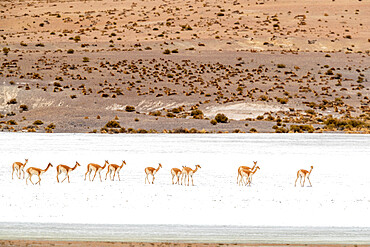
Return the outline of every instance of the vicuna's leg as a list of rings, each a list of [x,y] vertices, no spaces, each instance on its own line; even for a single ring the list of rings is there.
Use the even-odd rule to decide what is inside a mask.
[[[38,182],[34,183],[36,184],[39,183],[40,186],[40,184],[41,178],[39,174],[38,177],[39,178]]]
[[[96,175],[97,171],[98,170],[95,170],[95,173],[92,180],[93,182]],[[90,177],[90,176],[89,175],[89,177]]]
[[[66,175],[64,179],[61,181],[64,182],[68,176],[68,180],[69,180],[68,173],[66,173]]]
[[[192,185],[193,186],[194,186],[193,179],[193,175],[191,175]]]
[[[27,180],[29,179],[31,182],[32,184],[31,177],[32,176],[29,172],[28,175],[28,176],[26,180],[26,185],[28,185]]]
[[[32,173],[29,177],[30,182],[34,185],[34,182],[33,184],[31,177],[32,179]]]
[[[113,176],[113,180],[111,181],[114,181],[117,169],[116,171],[115,169]]]
[[[87,172],[85,174],[85,179],[84,179],[86,182],[86,177],[89,172],[89,171],[90,170],[88,166]],[[90,178],[90,173],[89,175],[89,180]]]
[[[118,177],[120,182],[120,176],[118,171],[117,174]]]
[[[24,166],[22,169],[23,175],[23,180],[25,177]],[[20,173],[20,175],[21,175],[21,174]]]
[[[146,174],[145,183],[146,184],[147,180],[149,184],[150,183],[148,178],[148,174]]]
[[[249,179],[249,175],[248,174],[245,178],[245,186],[249,185],[248,184]]]
[[[174,179],[175,175],[174,174],[170,174],[172,175],[172,184],[174,184]]]
[[[310,181],[309,176],[307,176],[307,178],[309,182],[311,187],[312,187],[312,185]]]
[[[297,177],[295,181],[295,186],[296,188],[296,183],[299,177],[299,174],[297,174]]]
[[[302,187],[304,187],[304,183],[305,183],[306,176],[303,176],[301,176],[301,181],[302,179],[302,177],[303,177],[303,183],[302,185],[301,183]]]
[[[242,183],[245,187],[246,186],[246,182],[245,179],[246,181],[246,176],[244,175],[242,175]]]
[[[240,186],[242,181],[242,177],[240,176],[241,177],[238,176],[239,181],[238,179],[238,185]]]
[[[99,171],[99,176],[102,183],[101,175],[101,171]]]
[[[152,184],[154,184],[155,177],[153,173],[152,177],[153,176]]]
[[[108,168],[108,171],[107,171],[105,180],[107,180],[107,176],[110,171]]]

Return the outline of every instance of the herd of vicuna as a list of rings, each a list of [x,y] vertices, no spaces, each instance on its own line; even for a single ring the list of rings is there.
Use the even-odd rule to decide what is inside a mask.
[[[89,163],[87,166],[87,171],[85,174],[85,181],[88,174],[90,181],[94,181],[96,174],[99,174],[100,180],[102,181],[100,172],[108,165],[105,180],[106,180],[109,174],[110,179],[114,181],[116,173],[120,182],[119,172],[126,163],[124,160],[121,165],[111,164],[105,159],[104,167],[94,163]],[[189,186],[191,177],[192,186],[193,184],[193,174],[202,166],[196,165],[194,170],[189,167],[183,166],[182,169],[176,168],[171,168],[172,184],[180,184],[180,176],[181,178],[181,185],[185,185]],[[241,166],[238,168],[237,183],[240,185],[247,185],[251,186],[252,177],[260,167],[256,165],[258,161],[254,161],[254,165],[252,168],[247,166]],[[33,184],[34,184],[31,179],[34,174],[40,179],[35,183],[40,185],[41,175],[53,166],[50,162],[45,169],[30,167],[26,170],[28,176],[26,180],[26,185],[28,180]],[[57,180],[59,184],[59,175],[63,173],[65,174],[65,178],[61,182],[68,178],[68,182],[70,182],[69,173],[81,165],[76,161],[75,167],[71,167],[61,164],[56,167],[57,173]],[[22,180],[22,172],[25,179],[25,174],[24,169],[28,161],[26,158],[24,163],[18,162],[14,162],[12,166],[12,179],[14,179],[14,173],[15,171],[18,178]],[[295,181],[295,187],[299,178],[301,186],[303,187],[307,177],[311,187],[312,185],[309,178],[313,168],[312,165],[309,171],[301,169],[297,172],[297,177]],[[147,167],[144,170],[146,175],[145,179],[145,183],[154,183],[155,175],[162,166],[160,163],[157,168]],[[93,180],[91,180],[91,173],[94,172]],[[149,180],[149,175],[152,175],[152,181]],[[186,178],[188,183],[186,185]]]

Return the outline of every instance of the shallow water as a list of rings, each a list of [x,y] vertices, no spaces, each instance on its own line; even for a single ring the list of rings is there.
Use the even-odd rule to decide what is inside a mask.
[[[210,239],[217,239],[216,235],[221,235],[218,227],[229,226],[229,241],[239,238],[239,232],[257,232],[257,228],[273,229],[275,240],[283,228],[291,229],[292,235],[299,239],[295,229],[307,228],[315,236],[316,229],[326,229],[330,236],[341,236],[350,229],[364,229],[359,231],[368,233],[370,225],[370,181],[368,177],[370,170],[370,137],[366,135],[320,134],[221,134],[167,135],[163,134],[125,135],[70,134],[0,133],[0,140],[0,214],[0,222],[9,222],[0,224],[0,233],[4,233],[7,225],[21,224],[27,234],[27,224],[31,224],[42,233],[44,224],[51,224],[62,229],[68,224],[77,229],[79,224],[83,224],[83,236],[90,236],[84,229],[94,225],[126,226],[121,229],[134,225],[146,228],[152,233],[159,226],[170,229],[192,226],[188,229],[198,229],[194,226],[204,227],[200,235]],[[29,158],[28,166],[45,168],[50,161],[55,166],[42,175],[41,186],[26,185],[25,180],[11,179],[11,163]],[[101,173],[103,182],[97,176],[94,182],[84,181],[87,163],[93,162],[103,165],[104,160],[119,164],[125,159],[127,163],[120,172],[121,181],[105,180],[106,170]],[[194,168],[197,164],[203,167],[194,174],[194,186],[185,187],[171,184],[170,168],[186,165]],[[255,160],[260,168],[254,176],[252,187],[238,186],[236,182],[237,168],[241,165],[252,166]],[[73,165],[77,161],[82,165],[70,174],[71,183],[57,184],[55,167],[59,164]],[[311,165],[315,166],[310,177],[313,187],[294,187],[297,169],[309,169]],[[159,162],[164,167],[158,171],[154,185],[145,184],[144,168],[148,166],[157,167]],[[330,232],[333,227],[347,230]],[[170,236],[158,234],[158,238],[164,239]],[[192,238],[201,239],[195,232]],[[105,232],[103,238],[110,239]],[[352,239],[356,239],[356,235],[351,234]],[[243,239],[253,239],[249,235]],[[133,231],[133,238],[138,238]],[[175,233],[174,237],[183,235]],[[151,239],[157,237],[149,234]],[[69,234],[67,229],[63,234]]]

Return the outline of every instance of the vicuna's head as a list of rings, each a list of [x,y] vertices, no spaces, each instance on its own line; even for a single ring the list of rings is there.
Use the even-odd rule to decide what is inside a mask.
[[[76,165],[79,166],[81,165],[76,161]]]
[[[48,163],[48,168],[49,166],[52,167],[54,166],[50,163]]]
[[[161,168],[162,168],[162,166],[159,162],[159,166],[158,169]]]
[[[257,161],[253,161],[254,165],[258,164],[257,163]]]
[[[126,163],[124,159],[122,162],[122,166],[125,165],[126,165]]]
[[[25,159],[25,165],[28,161],[28,159]]]
[[[196,169],[197,167],[200,168],[202,167],[200,165],[196,165]]]

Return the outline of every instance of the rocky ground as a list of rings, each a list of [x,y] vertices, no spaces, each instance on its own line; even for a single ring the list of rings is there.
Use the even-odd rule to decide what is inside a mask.
[[[0,96],[0,127],[1,131],[142,133],[151,132],[309,132],[340,131],[370,133],[370,123],[369,20],[370,4],[366,1],[327,0],[319,1],[270,0],[218,1],[214,0],[166,1],[135,0],[75,1],[19,1],[13,0],[0,3]]]

